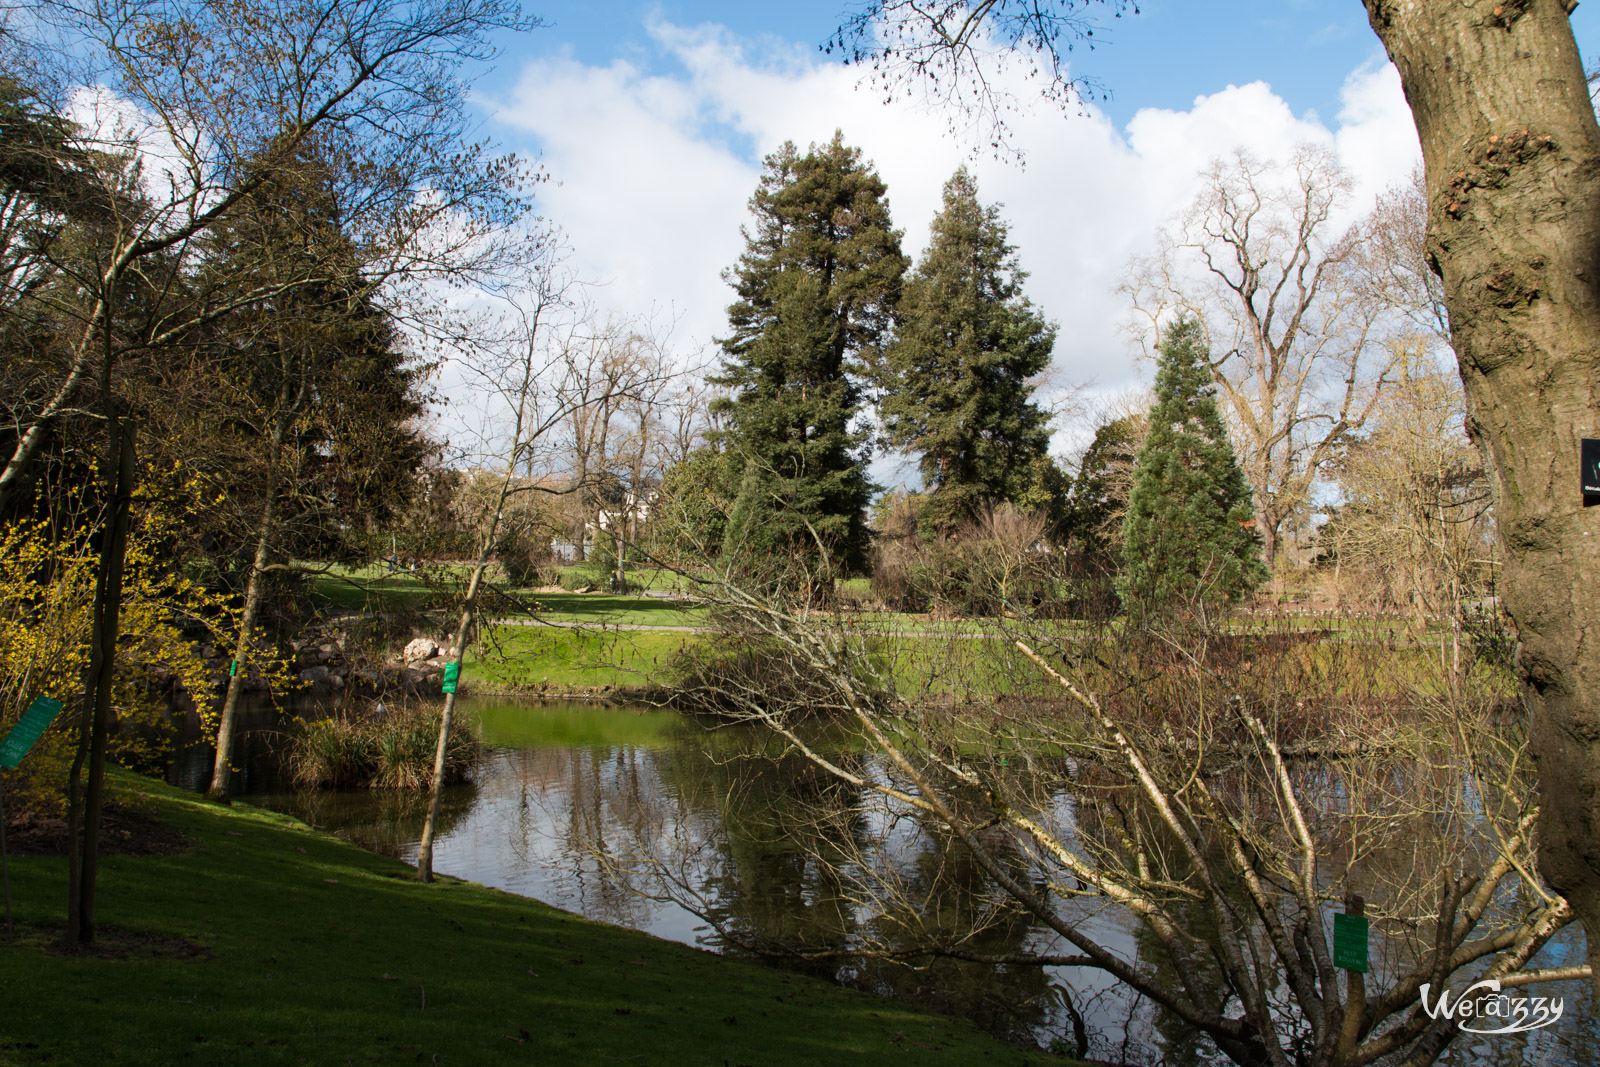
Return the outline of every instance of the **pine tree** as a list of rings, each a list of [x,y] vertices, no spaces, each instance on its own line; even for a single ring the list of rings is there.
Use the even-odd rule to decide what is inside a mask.
[[[883,345],[906,265],[890,220],[885,184],[837,132],[832,141],[801,156],[790,142],[771,155],[750,206],[755,223],[743,231],[748,247],[727,277],[740,298],[729,308],[731,335],[721,342],[726,358],[717,383],[731,388],[734,396],[720,405],[729,423],[722,437],[738,489],[725,540],[730,549],[763,554],[810,551],[816,533],[847,570],[863,566],[867,541],[865,509],[873,488],[866,476],[867,434],[851,427],[863,400],[857,377]]]
[[[1236,600],[1265,579],[1257,538],[1251,532],[1252,495],[1238,466],[1216,404],[1201,327],[1197,320],[1185,319],[1171,326],[1159,348],[1160,359],[1149,431],[1138,454],[1123,527],[1125,572],[1118,589],[1127,608],[1136,616],[1164,613],[1188,614],[1204,605]]]
[[[980,204],[975,180],[963,167],[945,184],[941,210],[932,223],[932,240],[913,278],[907,284],[899,309],[897,335],[881,379],[886,392],[880,404],[887,438],[893,445],[921,453],[920,465],[927,494],[924,516],[936,529],[949,529],[975,518],[987,505],[1021,501],[1039,483],[1049,444],[1048,414],[1033,402],[1030,380],[1049,365],[1056,331],[1022,293],[1023,273],[996,205]]]
[[[1139,450],[1147,433],[1148,414],[1118,416],[1098,426],[1092,441],[1083,454],[1074,480],[1065,524],[1081,569],[1087,574],[1112,575],[1121,572],[1123,548],[1122,530]]]

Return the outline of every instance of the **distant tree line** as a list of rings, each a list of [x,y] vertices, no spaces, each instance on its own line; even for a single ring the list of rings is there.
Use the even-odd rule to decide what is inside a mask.
[[[745,252],[725,276],[735,291],[712,407],[722,422],[664,483],[690,522],[685,546],[709,560],[807,558],[844,576],[871,573],[886,598],[911,607],[927,599],[904,596],[907,568],[934,569],[948,586],[954,555],[929,563],[943,542],[980,540],[997,510],[1013,509],[1042,521],[1039,545],[1066,555],[1079,579],[1070,595],[1081,610],[1117,610],[1133,589],[1167,600],[1156,577],[1148,537],[1208,499],[1227,520],[1231,577],[1212,587],[1232,603],[1272,578],[1280,595],[1332,584],[1334,603],[1448,615],[1492,587],[1493,550],[1481,469],[1467,463],[1433,508],[1451,510],[1455,536],[1453,581],[1464,591],[1448,608],[1418,592],[1438,565],[1439,539],[1422,529],[1386,540],[1352,537],[1353,504],[1370,492],[1371,465],[1394,457],[1382,447],[1423,374],[1445,389],[1431,401],[1455,406],[1430,424],[1428,448],[1459,451],[1466,441],[1458,391],[1438,369],[1447,351],[1445,326],[1423,262],[1421,205],[1414,187],[1392,190],[1352,228],[1333,230],[1350,182],[1327,151],[1303,146],[1276,164],[1240,154],[1207,170],[1195,203],[1158,237],[1159,254],[1130,264],[1126,289],[1161,378],[1183,377],[1181,392],[1155,404],[1187,404],[1206,445],[1133,403],[1078,432],[1089,439],[1071,462],[1049,454],[1055,415],[1041,399],[1058,330],[1024,293],[1025,274],[998,205],[983,203],[973,175],[963,167],[947,183],[928,247],[914,267],[902,252],[882,179],[838,134],[803,153],[791,143],[769,156],[751,207]],[[876,532],[868,509],[881,492],[867,477],[874,445],[913,456],[921,485],[881,500]],[[1408,567],[1408,602],[1364,579]]]

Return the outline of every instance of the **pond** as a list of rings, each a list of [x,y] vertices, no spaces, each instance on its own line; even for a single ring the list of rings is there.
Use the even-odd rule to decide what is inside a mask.
[[[841,842],[863,830],[860,799],[747,727],[716,726],[669,710],[479,700],[459,702],[480,731],[486,750],[470,784],[447,790],[435,856],[436,870],[699,947],[745,955],[779,943],[824,950],[869,944],[890,949],[919,937],[986,926],[969,948],[987,955],[1062,950],[1035,921],[990,907],[994,892],[980,872],[959,869],[960,849],[943,849],[923,835],[892,831],[883,836],[912,897],[918,881],[943,885],[915,924],[888,919],[881,901],[864,899],[836,873],[850,859]],[[919,969],[870,958],[772,961],[834,981],[966,1016],[1002,1036],[1070,1049],[1074,1030],[1068,1001],[1083,1018],[1095,1058],[1136,1064],[1205,1062],[1190,1053],[1181,1034],[1146,1003],[1133,1000],[1098,971],[942,961]],[[237,785],[243,799],[288,812],[372,850],[413,862],[425,812],[425,797],[374,791],[296,793],[284,784],[278,765],[283,719],[270,708],[256,707],[243,716]],[[1600,1062],[1600,1031],[1587,982],[1546,985],[1540,992],[1566,998],[1563,1019],[1549,1030],[1454,1044],[1441,1064],[1570,1065]],[[1127,957],[1139,953],[1141,933],[1126,918],[1107,908],[1080,915],[1097,940]],[[199,789],[208,781],[212,750],[196,734],[170,765],[173,784]],[[1582,935],[1574,924],[1540,959],[1546,967],[1582,962]],[[841,739],[818,741],[870,769],[870,759]]]

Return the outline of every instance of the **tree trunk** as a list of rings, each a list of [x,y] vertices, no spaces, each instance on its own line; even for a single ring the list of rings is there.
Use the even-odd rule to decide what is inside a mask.
[[[1258,507],[1255,514],[1256,531],[1260,539],[1262,552],[1262,559],[1271,582],[1276,580],[1276,571],[1275,567],[1278,545],[1278,527],[1274,516],[1264,508]]]
[[[433,875],[432,864],[433,844],[442,803],[442,787],[446,769],[448,746],[457,694],[452,691],[445,695],[437,741],[433,777],[430,789],[430,803],[419,845],[417,860],[417,878],[423,882],[431,882]],[[474,610],[477,591],[487,564],[488,549],[485,548],[472,574],[455,637],[454,654],[458,683]],[[492,532],[485,544],[493,544]]]
[[[289,373],[285,365],[284,384],[279,398],[280,412],[275,421],[270,442],[270,461],[257,543],[247,584],[240,622],[240,630],[219,722],[213,777],[207,792],[210,798],[219,802],[226,802],[231,772],[231,757],[237,710],[248,675],[248,662],[261,603],[266,568],[270,559],[270,547],[276,524],[279,499],[278,475],[283,446],[295,414],[299,411],[306,396],[304,382],[292,406],[288,394]]]
[[[90,665],[86,678],[82,731],[70,782],[69,852],[74,856],[69,866],[69,902],[66,940],[69,945],[92,943],[95,934],[94,909],[99,835],[104,788],[104,773],[117,643],[120,631],[120,608],[126,547],[135,474],[135,446],[133,425],[112,417],[108,431],[117,454],[111,518],[103,543],[93,610]],[[89,774],[80,808],[78,801],[78,779],[87,754]],[[82,827],[81,851],[77,832],[80,815]]]
[[[1588,932],[1589,954],[1600,983],[1600,569],[1600,509],[1583,510],[1578,479],[1579,439],[1600,435],[1600,138],[1565,0],[1402,3],[1397,0],[1365,0],[1371,23],[1399,69],[1422,143],[1429,203],[1429,255],[1442,278],[1468,404],[1470,430],[1490,463],[1504,562],[1503,601],[1518,630],[1520,663],[1542,793],[1541,872],[1573,903]]]
[[[417,854],[417,878],[423,882],[431,882],[433,844],[441,803],[449,736],[453,721],[456,692],[446,693],[437,742],[434,773],[430,791],[430,802]],[[455,637],[454,654],[458,685],[466,645],[470,632],[479,588],[488,564],[511,485],[511,473],[515,466],[514,459],[507,466],[490,526],[485,536],[466,594]],[[513,447],[513,458],[518,451]]]
[[[262,596],[266,568],[269,558],[271,536],[275,525],[277,496],[274,485],[269,482],[258,541],[246,587],[235,654],[219,721],[214,768],[208,795],[213,800],[226,801],[230,782],[233,736],[238,706],[247,680],[249,658]]]

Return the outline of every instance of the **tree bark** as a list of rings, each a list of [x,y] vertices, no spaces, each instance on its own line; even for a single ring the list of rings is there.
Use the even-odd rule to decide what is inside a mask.
[[[248,675],[248,661],[263,592],[264,574],[270,555],[270,540],[275,527],[277,497],[275,484],[269,482],[261,520],[261,527],[250,573],[247,582],[235,655],[219,720],[214,768],[208,796],[215,801],[226,801],[231,775],[231,754],[237,710]]]
[[[1469,429],[1490,464],[1504,558],[1503,600],[1521,639],[1519,658],[1541,788],[1540,852],[1542,873],[1571,901],[1588,932],[1589,958],[1600,977],[1600,509],[1583,510],[1578,478],[1579,439],[1600,435],[1600,134],[1568,16],[1570,0],[1468,0],[1417,2],[1364,0],[1372,24],[1398,68],[1423,146],[1429,207],[1429,255],[1443,282],[1455,348],[1468,399]]]
[[[458,684],[482,578],[488,566],[509,493],[518,450],[513,447],[512,458],[507,464],[495,508],[467,589],[455,637],[454,652]],[[419,881],[431,883],[433,875],[432,865],[433,845],[441,805],[449,738],[457,694],[453,691],[446,694],[437,741],[433,778],[430,791],[430,801],[417,856],[417,876]]]
[[[271,542],[276,530],[279,501],[279,473],[284,444],[294,417],[301,409],[308,393],[309,384],[303,373],[298,394],[291,400],[289,395],[290,365],[285,355],[283,365],[283,383],[280,387],[279,412],[275,419],[270,444],[269,465],[257,544],[247,582],[235,655],[219,720],[213,776],[207,794],[213,801],[226,802],[231,772],[230,761],[237,710],[247,678],[247,667],[262,598],[265,570],[270,560]]]
[[[131,424],[113,417],[108,428],[116,455],[116,471],[109,527],[104,538],[93,611],[90,666],[86,678],[83,724],[69,792],[73,807],[68,847],[74,858],[69,865],[69,902],[66,941],[70,945],[91,943],[95,934],[94,905],[105,764],[117,643],[120,631],[120,609],[133,486],[136,475],[134,431]],[[88,778],[79,809],[77,780],[87,754]],[[81,852],[77,831],[80,810],[82,826]]]
[[[1267,570],[1269,582],[1276,583],[1276,561],[1278,545],[1280,519],[1269,511],[1258,505],[1255,517],[1257,534],[1260,540],[1263,563]]]

